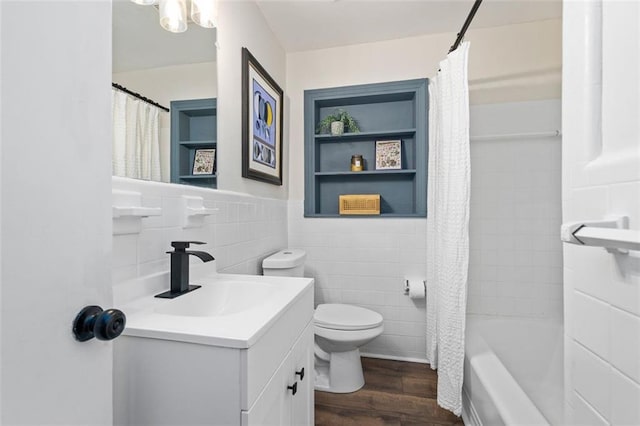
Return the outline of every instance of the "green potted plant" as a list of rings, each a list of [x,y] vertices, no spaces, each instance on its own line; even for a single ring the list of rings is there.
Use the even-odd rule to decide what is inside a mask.
[[[330,133],[333,135],[342,135],[345,131],[349,133],[356,133],[360,131],[359,127],[356,121],[348,112],[343,109],[338,109],[318,123],[317,133]]]

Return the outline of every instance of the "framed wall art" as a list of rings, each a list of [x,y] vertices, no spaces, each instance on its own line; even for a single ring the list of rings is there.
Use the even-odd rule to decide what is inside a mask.
[[[195,175],[202,175],[213,174],[215,169],[214,165],[215,163],[215,149],[196,149],[194,155],[194,160],[192,174]]]
[[[376,141],[376,170],[389,170],[400,169],[402,168],[401,159],[401,140],[388,140],[386,141]]]
[[[247,49],[243,47],[242,54],[242,177],[257,180],[277,185],[282,185],[282,167],[283,149],[282,145],[283,133],[283,91],[279,86]]]

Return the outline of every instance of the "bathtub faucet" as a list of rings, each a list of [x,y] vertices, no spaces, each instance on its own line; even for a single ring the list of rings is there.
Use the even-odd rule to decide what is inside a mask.
[[[201,287],[198,285],[189,285],[189,255],[196,256],[204,262],[208,262],[215,259],[207,252],[201,251],[185,250],[192,244],[196,244],[201,245],[206,243],[197,241],[174,241],[170,243],[175,250],[167,252],[171,257],[171,281],[170,290],[154,296],[160,298],[174,298],[187,293]]]

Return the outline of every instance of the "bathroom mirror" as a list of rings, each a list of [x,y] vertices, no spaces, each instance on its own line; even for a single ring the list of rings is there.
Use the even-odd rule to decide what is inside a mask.
[[[171,102],[217,98],[216,29],[203,28],[188,20],[188,29],[181,33],[173,33],[161,28],[158,7],[138,5],[129,0],[114,0],[112,4],[112,82],[168,108]],[[114,124],[114,175],[171,183],[171,119],[169,112],[154,107],[129,95],[124,94],[122,90],[112,89]],[[151,141],[151,145],[137,146],[132,140],[135,133],[158,135],[143,138]],[[211,188],[216,186],[214,178],[207,181]],[[195,149],[189,149],[184,157],[195,153]],[[207,125],[215,131],[216,127]]]

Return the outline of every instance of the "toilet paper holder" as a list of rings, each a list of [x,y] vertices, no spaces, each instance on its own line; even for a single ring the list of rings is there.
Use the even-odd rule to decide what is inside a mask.
[[[410,288],[409,281],[408,279],[405,279],[404,291],[404,295],[406,295],[408,296],[410,292]],[[424,287],[425,293],[426,295],[426,281],[422,280],[423,285]]]

